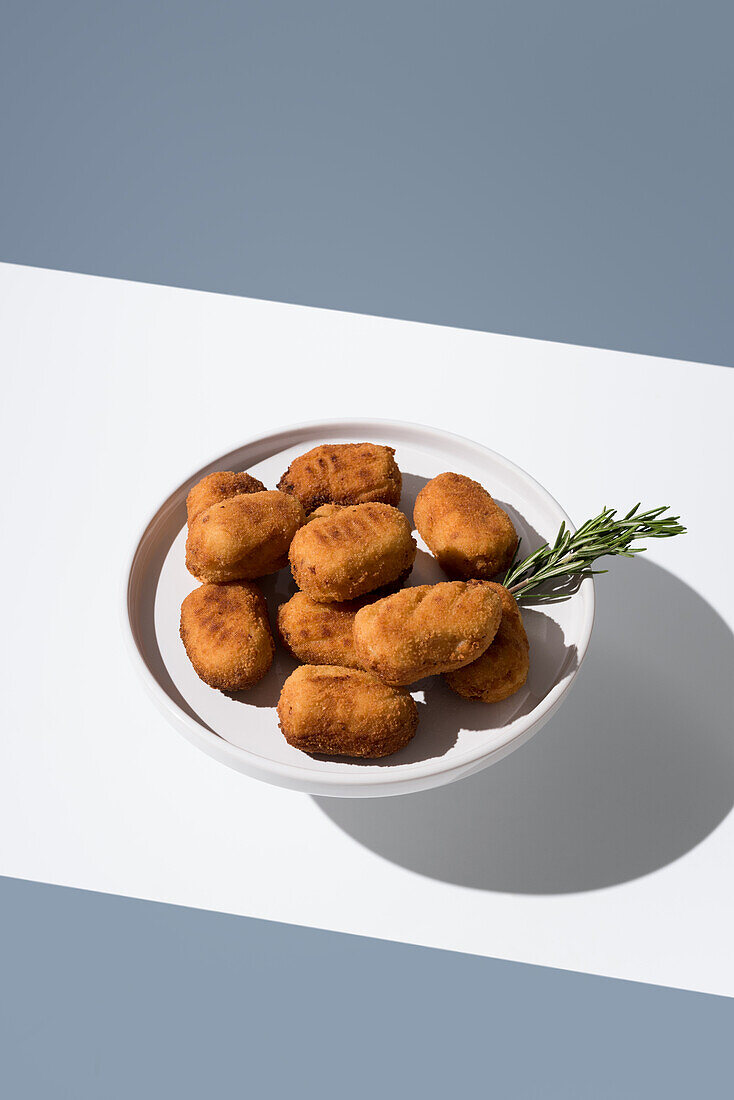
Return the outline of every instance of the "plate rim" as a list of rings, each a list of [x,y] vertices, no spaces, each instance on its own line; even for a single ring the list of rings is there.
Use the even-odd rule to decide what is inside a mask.
[[[244,449],[278,441],[299,433],[341,428],[346,436],[373,428],[387,435],[390,430],[424,433],[479,450],[513,473],[519,475],[555,508],[572,531],[576,528],[565,510],[547,489],[522,467],[484,444],[454,432],[417,422],[375,417],[334,417],[286,425],[249,437],[237,446],[199,465],[173,487],[139,530],[126,557],[122,581],[121,613],[126,652],[153,701],[172,725],[190,741],[209,755],[238,771],[271,784],[317,795],[359,797],[401,794],[446,784],[491,765],[534,736],[558,708],[577,678],[588,649],[595,618],[595,586],[593,577],[586,577],[572,598],[583,594],[586,612],[580,637],[576,640],[577,664],[570,677],[553,687],[528,717],[531,721],[491,748],[470,748],[448,766],[441,766],[442,757],[433,757],[410,766],[410,774],[390,773],[389,769],[364,770],[348,775],[326,772],[319,778],[308,768],[295,764],[275,762],[236,745],[187,715],[162,687],[148,665],[137,641],[132,612],[135,576],[143,543],[182,488],[205,471]]]

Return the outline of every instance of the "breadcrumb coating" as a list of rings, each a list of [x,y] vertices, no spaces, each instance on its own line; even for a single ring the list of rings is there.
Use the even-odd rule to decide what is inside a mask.
[[[234,496],[211,506],[196,516],[190,526],[186,547],[186,565],[190,572],[202,581],[218,583],[239,579],[253,579],[274,573],[286,565],[288,552],[293,536],[305,521],[303,510],[296,498],[275,490]]]
[[[215,504],[239,494],[265,491],[265,485],[256,478],[245,472],[220,471],[209,474],[198,482],[190,491],[187,497],[187,521],[189,525],[198,514]]]
[[[480,658],[460,669],[446,674],[445,679],[450,688],[465,698],[489,703],[502,701],[517,692],[526,682],[529,670],[529,643],[517,602],[506,588],[498,584],[491,584],[501,598],[502,612],[500,625],[493,641]]]
[[[280,479],[277,488],[294,495],[300,500],[307,514],[323,504],[339,504],[350,505],[374,501],[395,505],[399,504],[403,479],[393,457],[395,452],[393,448],[366,442],[354,444],[326,444],[318,446],[295,459]]]
[[[455,581],[407,588],[361,609],[355,617],[354,642],[356,653],[364,668],[371,670],[387,683],[399,685],[409,684],[424,677],[456,669],[475,660],[490,644],[499,626],[501,615],[501,598],[486,581]]]
[[[191,592],[184,600],[181,609],[180,635],[188,656],[198,676],[211,687],[224,691],[237,691],[251,687],[265,675],[272,665],[274,648],[264,596],[254,583],[246,581],[220,585],[205,584]]]
[[[385,757],[404,747],[414,736],[418,722],[417,706],[409,693],[403,689],[388,686],[368,672],[338,666],[302,665],[289,676],[284,685],[277,708],[280,727],[288,743],[303,752],[369,758]]]
[[[297,592],[291,599],[280,605],[277,615],[278,634],[283,645],[297,659],[303,663],[317,665],[338,665],[351,668],[363,668],[354,648],[353,629],[355,616],[370,598],[336,603],[319,603],[303,592]]]
[[[416,542],[412,536],[409,521],[397,508],[381,503],[368,503],[359,505],[343,507],[324,517],[311,520],[296,533],[290,548],[289,557],[294,578],[298,587],[317,602],[340,602],[357,598],[403,577],[412,567],[416,552]]]
[[[452,577],[488,579],[509,568],[517,548],[518,538],[511,519],[482,485],[466,476],[446,471],[429,481],[417,495],[413,516],[414,523],[421,536],[444,570]]]

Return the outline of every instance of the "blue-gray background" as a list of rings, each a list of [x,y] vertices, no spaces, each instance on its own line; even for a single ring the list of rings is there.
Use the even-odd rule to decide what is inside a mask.
[[[0,260],[729,364],[734,363],[733,259],[732,3],[577,0],[290,2],[47,2],[4,0],[0,6]],[[729,1093],[732,1001],[0,879],[0,1088],[8,1097],[91,1097],[314,1094],[336,1096],[491,1094],[524,1097],[715,1096]]]
[[[17,262],[718,363],[734,364],[734,218],[734,135],[732,131],[734,7],[729,0],[444,0],[288,0],[2,1],[0,147],[0,259]]]

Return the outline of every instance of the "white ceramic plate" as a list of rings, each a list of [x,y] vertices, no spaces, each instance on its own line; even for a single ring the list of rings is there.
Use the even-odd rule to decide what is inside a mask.
[[[153,697],[176,729],[207,753],[237,770],[271,783],[314,794],[353,797],[394,795],[429,788],[459,779],[490,765],[525,742],[547,722],[573,683],[589,642],[594,616],[594,581],[589,577],[567,601],[522,611],[530,643],[530,674],[525,688],[503,703],[490,705],[461,700],[436,677],[413,686],[420,713],[418,732],[407,748],[384,760],[360,762],[343,758],[313,758],[289,746],[279,730],[275,708],[283,682],[296,663],[279,648],[273,668],[259,685],[234,697],[211,689],[198,679],[186,657],[179,635],[180,604],[196,584],[183,564],[186,533],[185,497],[193,484],[213,470],[248,470],[273,488],[294,457],[326,441],[386,443],[394,447],[403,478],[402,510],[411,518],[416,493],[428,479],[446,470],[461,472],[483,483],[514,519],[525,555],[555,535],[562,520],[571,521],[551,495],[521,469],[480,444],[432,428],[380,420],[351,420],[304,424],[253,440],[196,471],[167,498],[147,525],[132,555],[125,595],[125,617],[134,661]],[[288,569],[261,582],[273,622],[277,605],[296,590]],[[447,579],[418,537],[419,552],[408,584],[422,584]]]

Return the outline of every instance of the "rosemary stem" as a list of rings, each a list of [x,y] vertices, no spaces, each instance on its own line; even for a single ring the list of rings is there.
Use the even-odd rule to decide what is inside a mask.
[[[645,550],[644,546],[632,547],[632,543],[642,538],[663,538],[685,533],[685,529],[679,522],[679,517],[666,515],[667,505],[639,513],[639,503],[620,519],[616,519],[616,510],[605,507],[599,515],[584,522],[573,535],[562,523],[553,545],[546,543],[520,562],[513,561],[502,582],[516,598],[525,597],[548,581],[557,581],[562,585],[574,577],[582,578],[605,570],[593,570],[591,565],[604,556],[633,556]],[[539,592],[533,597],[539,601],[563,597],[556,584],[556,592]]]

